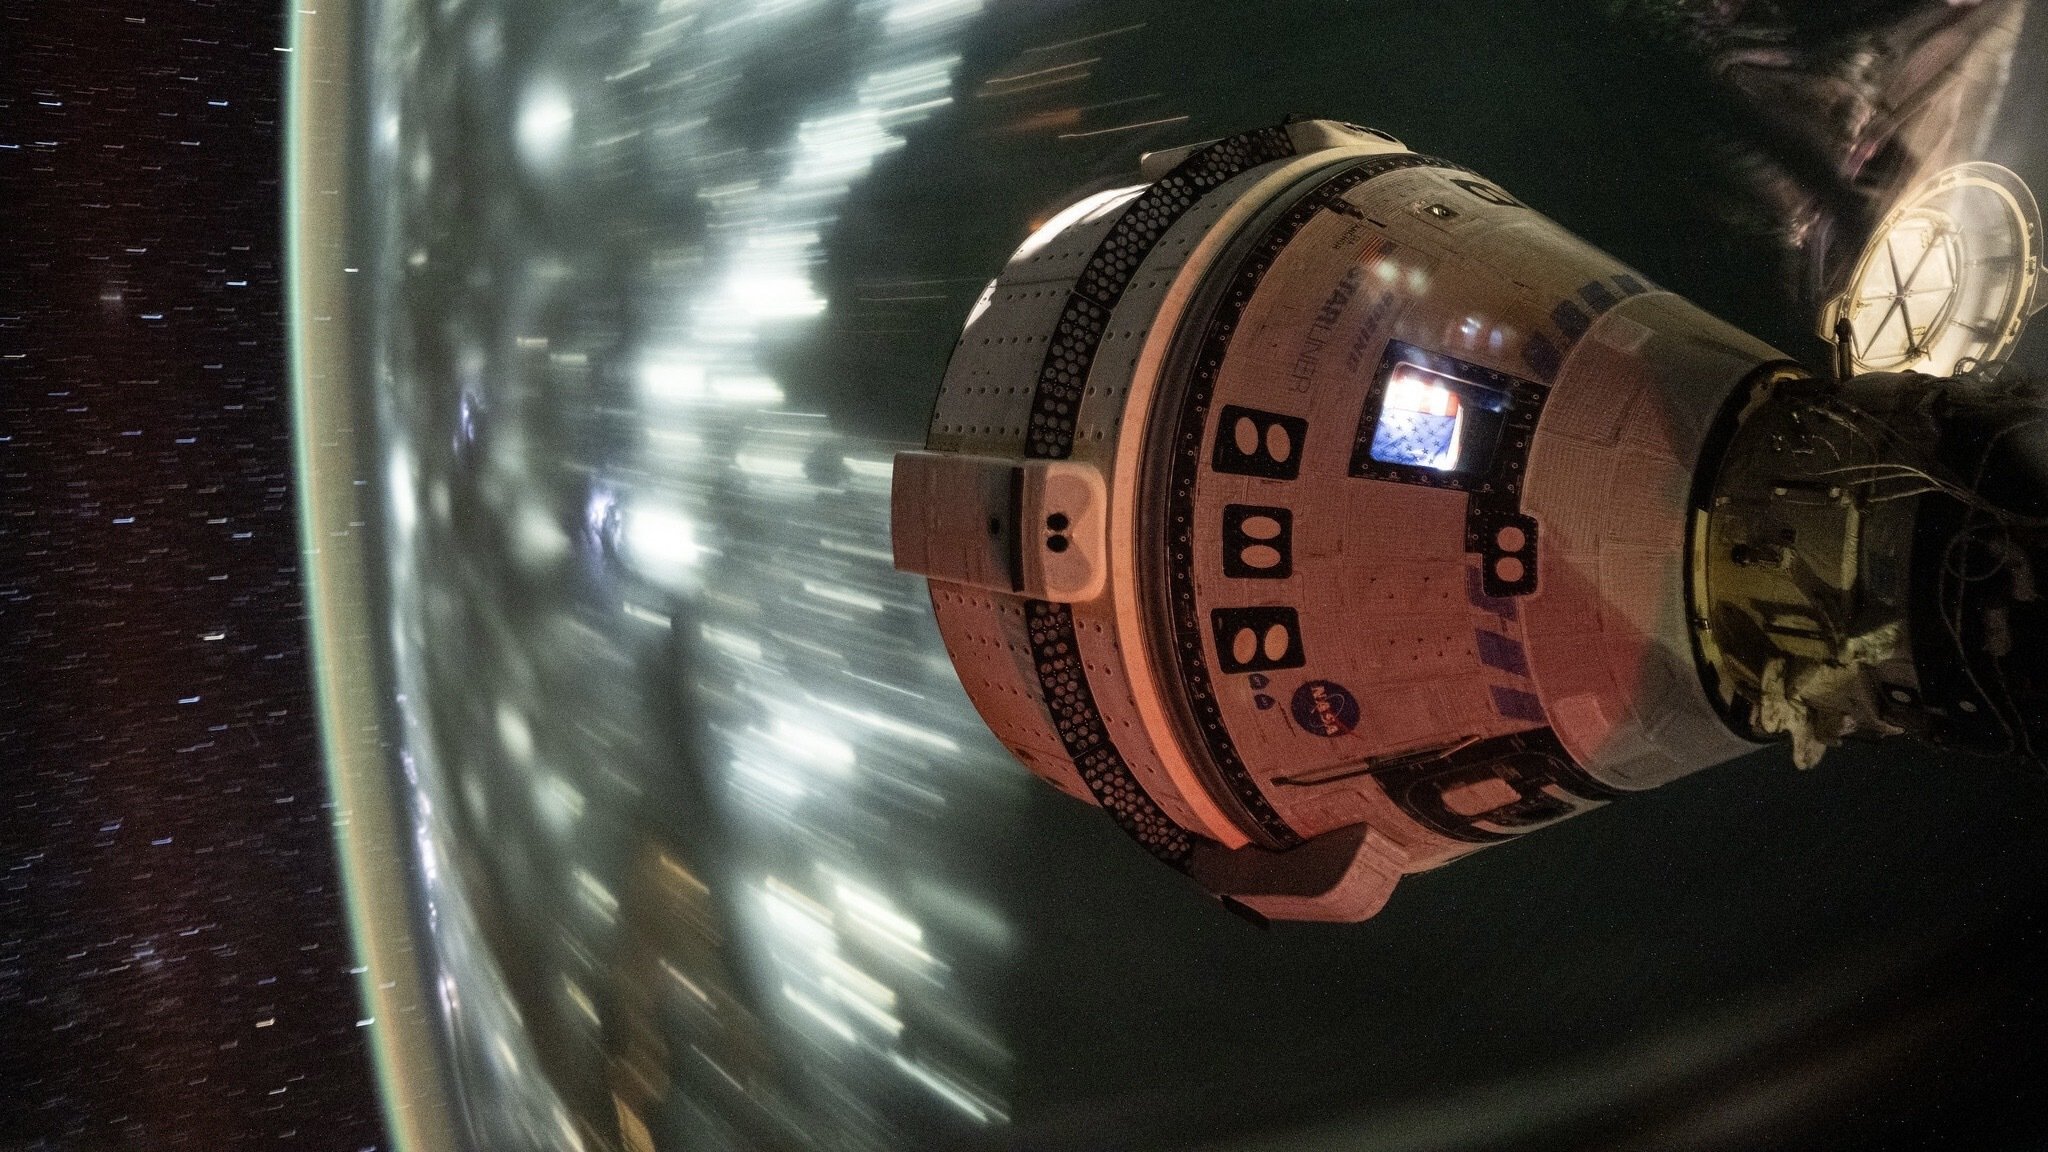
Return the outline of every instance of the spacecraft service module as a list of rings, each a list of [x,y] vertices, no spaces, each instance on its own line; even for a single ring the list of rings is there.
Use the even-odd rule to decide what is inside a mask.
[[[1822,320],[1839,353],[1824,378],[1571,235],[1484,177],[1355,124],[1300,120],[1142,159],[1140,183],[1083,197],[1031,233],[972,310],[939,392],[925,450],[897,456],[892,503],[896,565],[926,577],[949,656],[990,729],[1039,777],[1108,813],[1147,850],[1253,918],[1359,921],[1379,911],[1400,878],[1785,739],[1802,766],[1845,737],[1909,735],[1943,745],[2040,757],[2048,663],[2024,641],[2048,631],[2033,576],[2048,524],[2047,393],[2001,377],[1997,364],[2037,302],[2043,239],[2035,201],[2015,176],[1985,163],[1948,169],[1899,201]]]

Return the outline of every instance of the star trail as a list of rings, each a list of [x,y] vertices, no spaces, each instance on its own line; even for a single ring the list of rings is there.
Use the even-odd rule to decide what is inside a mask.
[[[13,3],[0,18],[11,80],[0,97],[0,176],[8,203],[0,299],[0,824],[0,1143],[12,1148],[189,1147],[377,1148],[382,1142],[353,989],[313,723],[295,523],[282,306],[279,172],[284,13],[264,6],[165,1],[124,5]]]

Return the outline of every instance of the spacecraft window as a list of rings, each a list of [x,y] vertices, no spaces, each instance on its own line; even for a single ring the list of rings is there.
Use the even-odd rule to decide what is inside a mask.
[[[1370,448],[1371,458],[1382,463],[1427,468],[1446,473],[1484,474],[1490,467],[1511,400],[1508,392],[1398,359],[1389,365]]]

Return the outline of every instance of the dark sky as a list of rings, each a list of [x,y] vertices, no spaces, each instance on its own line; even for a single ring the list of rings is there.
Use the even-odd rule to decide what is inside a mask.
[[[291,476],[279,205],[284,7],[251,2],[6,0],[0,14],[0,452],[0,988],[0,1148],[367,1148],[383,1144],[357,1008],[312,716]]]

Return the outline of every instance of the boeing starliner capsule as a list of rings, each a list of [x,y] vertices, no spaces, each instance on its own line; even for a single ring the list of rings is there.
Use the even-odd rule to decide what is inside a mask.
[[[925,450],[897,456],[893,497],[896,564],[929,578],[939,628],[968,693],[995,734],[1038,776],[1109,813],[1148,850],[1235,906],[1270,919],[1359,920],[1375,914],[1401,877],[1790,737],[1803,764],[1844,735],[1904,733],[1995,750],[2033,750],[2047,662],[2012,637],[2048,633],[2031,574],[2048,519],[2048,399],[1984,366],[1949,379],[1904,372],[1825,380],[1585,243],[1479,175],[1356,125],[1308,119],[1143,159],[1142,183],[1082,198],[1029,236],[974,308],[941,387]],[[1873,271],[1831,308],[1854,344],[1902,368],[1945,339],[1991,363],[2033,306],[2042,249],[2038,215],[2022,184],[1980,164],[1968,189],[1915,202],[1892,261],[1935,260],[1939,277],[1887,287]]]

